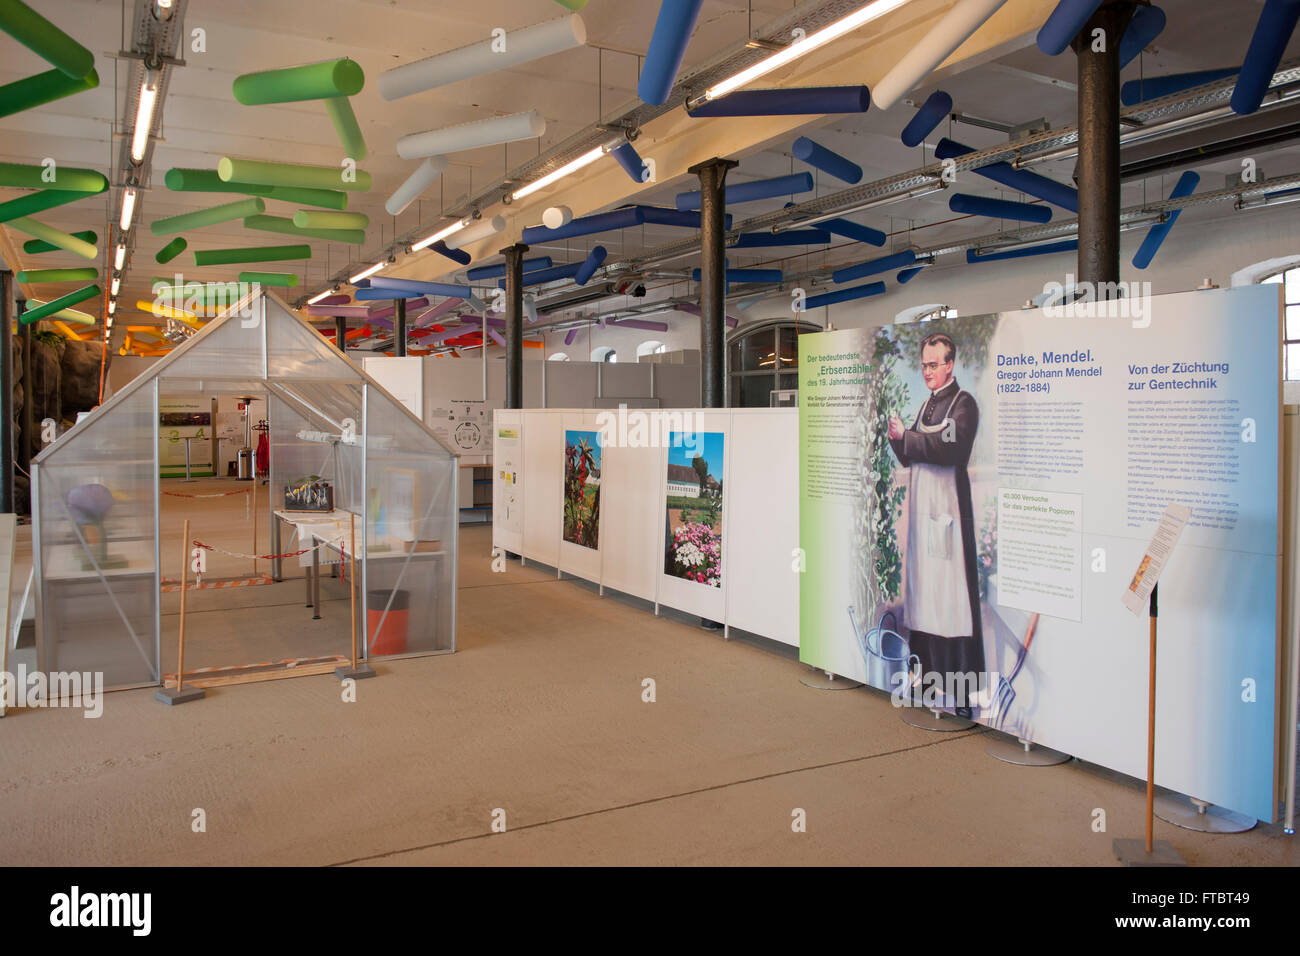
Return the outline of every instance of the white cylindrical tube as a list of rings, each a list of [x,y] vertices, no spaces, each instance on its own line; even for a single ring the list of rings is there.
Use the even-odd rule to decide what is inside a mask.
[[[567,206],[552,206],[545,210],[542,218],[543,224],[549,229],[558,229],[572,221],[573,217],[572,209]]]
[[[431,156],[423,161],[408,178],[385,202],[385,209],[392,216],[400,215],[421,193],[435,182],[447,166],[447,160],[441,156]]]
[[[506,223],[502,216],[497,215],[490,218],[481,220],[450,236],[445,242],[449,249],[457,249],[488,237],[504,230]]]
[[[444,155],[472,149],[539,137],[546,132],[546,121],[537,110],[469,122],[441,129],[409,134],[400,138],[397,143],[397,153],[401,158],[410,159]]]
[[[583,45],[586,41],[585,25],[579,15],[574,14],[517,30],[496,35],[486,40],[391,69],[380,75],[377,82],[381,98],[389,101],[462,80],[515,67],[521,64]]]
[[[889,108],[905,94],[916,87],[1003,6],[1008,0],[959,0],[919,42],[904,54],[902,58],[878,83],[871,87],[871,98],[873,107],[884,110]]]

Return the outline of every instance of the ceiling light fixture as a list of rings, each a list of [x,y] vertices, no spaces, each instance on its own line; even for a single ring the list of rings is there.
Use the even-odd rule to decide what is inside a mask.
[[[125,244],[120,244],[116,247],[114,259],[114,269],[118,271],[122,270],[125,260],[127,250]]]
[[[350,284],[355,284],[379,272],[390,263],[385,259],[366,269],[352,276],[348,280]]]
[[[441,241],[465,228],[467,224],[465,220],[460,220],[424,238],[411,246],[412,252],[418,252],[436,243]]]
[[[111,281],[110,288],[110,296],[116,296],[120,290],[121,278],[117,276],[114,276]]]
[[[307,300],[307,305],[314,305],[333,293],[333,288],[327,288],[326,290]]]
[[[607,151],[606,145],[591,150],[556,170],[529,184],[520,188],[511,194],[511,201],[518,200],[538,191],[567,176],[595,162],[604,156]]]
[[[110,299],[108,306],[108,314],[111,316],[115,311],[116,307],[116,303],[115,299]]]
[[[873,0],[875,1],[813,33],[727,79],[716,84],[700,95],[688,101],[687,108],[692,109],[699,105],[720,98],[781,67],[903,6],[909,0]]]
[[[139,164],[143,162],[152,128],[158,93],[159,77],[157,71],[146,69],[145,76],[139,94],[137,112],[132,140],[131,157],[134,163]]]
[[[129,231],[131,227],[137,198],[135,187],[128,187],[123,191],[121,211],[120,226],[123,232]]]

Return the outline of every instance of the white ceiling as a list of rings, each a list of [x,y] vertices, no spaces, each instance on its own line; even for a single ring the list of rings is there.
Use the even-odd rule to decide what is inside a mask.
[[[129,307],[148,294],[148,278],[178,270],[197,280],[234,278],[229,268],[195,269],[191,253],[197,249],[306,241],[227,224],[186,233],[191,248],[169,266],[155,265],[154,255],[171,237],[152,237],[148,222],[241,198],[232,194],[175,193],[163,187],[162,175],[174,166],[214,169],[222,156],[337,166],[344,153],[319,101],[245,108],[232,99],[231,82],[240,74],[349,55],[365,68],[367,87],[352,100],[371,153],[361,165],[376,180],[372,192],[350,194],[349,210],[369,214],[371,225],[364,248],[315,241],[310,262],[249,266],[267,271],[296,271],[304,282],[297,291],[315,291],[347,262],[368,263],[392,237],[428,222],[523,161],[634,99],[639,57],[649,41],[659,5],[631,0],[592,0],[582,12],[591,47],[391,102],[380,99],[374,80],[389,67],[481,40],[495,27],[513,29],[566,14],[554,0],[422,0],[190,0],[185,27],[206,30],[207,53],[185,52],[186,67],[173,70],[163,116],[163,135],[153,153],[153,183],[142,202],[134,256],[119,306],[119,318],[143,322]],[[112,166],[121,149],[112,132],[124,112],[130,63],[119,60],[124,6],[117,0],[46,0],[39,10],[94,52],[102,84],[95,90],[0,120],[0,159],[33,164],[50,155],[63,164],[100,169],[116,182]],[[1054,127],[1075,122],[1075,92],[1046,80],[1073,81],[1074,56],[1044,57],[1027,36],[1025,47],[914,93],[917,102],[939,85],[953,94],[957,110],[1012,125],[1044,116]],[[1160,0],[1170,24],[1151,50],[1126,70],[1124,79],[1240,63],[1253,30],[1260,0]],[[396,157],[395,140],[406,133],[531,109],[541,110],[549,126],[541,141],[456,154],[440,184],[394,221],[382,204],[416,164]],[[897,137],[913,110],[903,102],[890,110],[814,121],[805,132],[863,165],[868,181],[923,164],[922,150],[904,148]],[[944,195],[899,203],[853,218],[896,235],[896,242],[928,245],[991,232],[989,224],[953,215]],[[703,63],[748,36],[750,3],[706,0],[684,67]],[[577,258],[598,240],[617,258],[682,238],[682,229],[648,226],[537,251],[564,262]],[[94,228],[104,249],[117,213],[118,190],[40,214],[39,219],[68,232]],[[864,257],[840,244],[806,255],[795,249],[732,251],[732,264],[783,263],[797,267]],[[745,156],[729,183],[807,169],[790,158],[788,141]],[[0,84],[49,68],[7,36],[0,35]],[[1124,185],[1125,206],[1168,191],[1169,176]],[[974,147],[992,146],[1006,138],[993,131],[957,123],[950,135]],[[684,178],[637,193],[636,201],[672,205],[675,193],[695,186]],[[1258,156],[1270,176],[1298,169],[1295,146]],[[19,255],[16,269],[86,265],[71,254],[54,253],[35,257]],[[790,0],[754,0],[751,13],[755,27],[792,8]],[[1198,166],[1206,188],[1218,188],[1239,159]],[[784,198],[734,207],[740,219],[781,207]],[[1073,160],[1036,167],[1037,171],[1066,182]],[[837,190],[844,186],[814,170],[817,189],[799,200]],[[993,183],[971,176],[962,190],[999,196]],[[454,265],[434,255],[429,261],[430,279]],[[67,285],[26,290],[44,299],[68,291]],[[267,213],[291,217],[294,206],[268,201]],[[6,228],[15,249],[28,237]]]

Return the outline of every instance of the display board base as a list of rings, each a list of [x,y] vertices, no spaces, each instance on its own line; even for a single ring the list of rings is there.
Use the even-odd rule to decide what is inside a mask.
[[[1128,838],[1115,838],[1112,844],[1114,854],[1123,865],[1133,867],[1185,867],[1186,863],[1172,846],[1165,841],[1153,840],[1153,851],[1149,855],[1146,851],[1144,839]]]
[[[917,728],[937,732],[956,732],[968,730],[976,726],[976,722],[939,711],[935,711],[924,707],[902,707],[900,715],[904,723]]]
[[[196,687],[187,687],[179,691],[173,687],[160,689],[155,692],[155,699],[169,706],[177,705],[204,698],[206,694],[204,689]]]
[[[1190,798],[1180,794],[1158,795],[1154,802],[1154,813],[1159,819],[1184,829],[1209,833],[1239,833],[1249,831],[1257,825],[1258,821],[1250,816]]]
[[[800,677],[800,683],[808,687],[821,690],[850,690],[863,686],[863,683],[817,670],[809,670]]]
[[[347,666],[334,668],[334,673],[340,680],[373,678],[377,676],[377,672],[367,664],[362,661],[355,669]]]
[[[1013,765],[1039,767],[1060,765],[1071,760],[1071,756],[1062,752],[1034,745],[1028,741],[1005,737],[998,737],[991,740],[986,747],[986,753],[993,758]]]

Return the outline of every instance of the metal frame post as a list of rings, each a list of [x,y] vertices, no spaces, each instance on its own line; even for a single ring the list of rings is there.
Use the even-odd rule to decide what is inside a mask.
[[[699,178],[701,197],[701,272],[700,295],[701,363],[701,408],[721,408],[726,406],[725,374],[725,180],[728,170],[738,165],[737,161],[715,158],[688,168]]]

